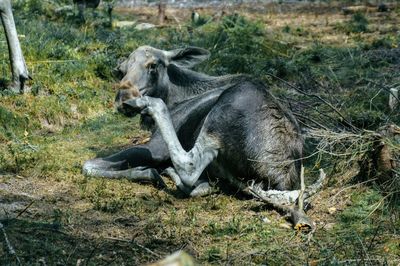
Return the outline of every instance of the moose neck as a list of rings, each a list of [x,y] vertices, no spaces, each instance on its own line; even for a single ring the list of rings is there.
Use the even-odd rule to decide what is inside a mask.
[[[218,77],[213,76],[209,76],[205,74],[197,72],[187,69],[181,68],[172,64],[168,66],[168,73],[170,84],[169,83],[167,105],[170,106],[175,105],[175,104],[192,98],[211,90],[224,88],[225,87],[227,88],[236,83],[238,78],[239,79],[243,78],[243,75],[229,75]]]

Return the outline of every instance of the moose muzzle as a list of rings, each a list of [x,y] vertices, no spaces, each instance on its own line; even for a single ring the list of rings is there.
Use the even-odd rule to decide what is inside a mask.
[[[135,110],[137,109],[130,108],[128,109],[122,104],[126,101],[140,97],[141,97],[141,94],[139,90],[129,81],[123,81],[119,83],[114,85],[114,88],[118,90],[118,92],[116,96],[114,104],[118,112],[130,117],[135,115],[139,113],[140,109]]]

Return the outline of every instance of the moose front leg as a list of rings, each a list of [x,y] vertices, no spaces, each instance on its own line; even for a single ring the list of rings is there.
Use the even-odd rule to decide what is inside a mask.
[[[148,143],[135,146],[103,158],[97,158],[88,160],[83,164],[82,173],[88,176],[100,177],[104,177],[112,179],[116,179],[125,178],[132,181],[139,182],[152,182],[160,186],[165,186],[157,170],[170,159],[167,148],[160,134],[154,133],[152,138]]]
[[[193,188],[193,187],[206,167],[215,159],[218,154],[218,150],[220,146],[218,139],[212,135],[206,132],[203,127],[192,149],[188,152],[184,150],[177,136],[168,110],[165,104],[161,99],[144,96],[140,98],[134,99],[124,102],[127,107],[146,109],[144,110],[151,115],[159,128],[162,136],[167,145],[170,156],[176,172],[185,187]]]

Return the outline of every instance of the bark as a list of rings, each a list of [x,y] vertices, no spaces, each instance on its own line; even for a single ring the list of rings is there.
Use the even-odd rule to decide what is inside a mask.
[[[395,111],[399,105],[399,96],[398,89],[396,88],[392,88],[390,89],[389,100],[389,107],[391,111]]]
[[[10,89],[15,92],[23,93],[24,89],[24,83],[29,77],[28,71],[26,65],[18,38],[13,16],[12,11],[11,4],[10,0],[0,0],[0,14],[6,37],[8,46],[12,72],[12,84]]]
[[[158,16],[159,24],[161,25],[165,23],[165,16],[166,18],[165,12],[166,8],[166,4],[161,0],[158,5]]]
[[[320,176],[318,180],[312,185],[305,189],[304,180],[304,169],[302,166],[301,175],[301,189],[292,191],[266,191],[262,190],[262,186],[253,184],[248,187],[248,191],[255,197],[265,202],[273,207],[278,210],[284,212],[289,215],[290,220],[297,231],[309,230],[313,231],[316,229],[313,221],[308,217],[304,211],[304,202],[313,195],[317,193],[321,188],[326,177],[324,171],[320,168]]]

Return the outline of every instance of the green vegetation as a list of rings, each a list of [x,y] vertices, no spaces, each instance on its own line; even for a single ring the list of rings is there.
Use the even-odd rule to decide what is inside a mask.
[[[24,264],[75,265],[80,261],[88,265],[133,265],[151,262],[179,249],[184,249],[203,264],[267,265],[298,264],[398,264],[400,256],[399,182],[400,170],[396,168],[391,186],[365,181],[360,184],[355,182],[359,162],[372,146],[371,136],[365,130],[374,131],[388,123],[400,124],[399,111],[391,112],[388,107],[388,90],[400,84],[398,72],[400,61],[398,25],[400,12],[398,8],[383,17],[372,14],[355,13],[350,19],[334,12],[325,14],[327,19],[318,20],[313,14],[305,13],[302,19],[290,10],[266,16],[243,9],[238,14],[230,13],[220,20],[212,20],[212,14],[206,10],[201,22],[193,25],[188,18],[180,24],[140,31],[133,28],[109,28],[107,14],[100,10],[83,25],[77,20],[73,10],[54,11],[70,1],[30,1],[18,1],[14,4],[17,27],[27,64],[33,80],[28,82],[31,92],[23,95],[12,95],[7,90],[0,90],[0,218],[19,257]],[[280,100],[291,108],[304,126],[318,127],[318,123],[336,132],[351,132],[352,137],[341,142],[325,137],[325,151],[306,159],[306,174],[312,178],[316,176],[319,168],[323,166],[329,177],[328,187],[316,196],[308,213],[317,223],[318,229],[311,239],[290,229],[282,216],[258,202],[227,192],[221,192],[204,198],[186,199],[169,182],[167,190],[159,190],[148,184],[135,184],[125,180],[110,180],[84,177],[80,171],[83,161],[116,152],[148,137],[150,133],[140,130],[137,118],[127,118],[113,111],[114,90],[112,70],[119,58],[126,56],[137,47],[146,44],[167,50],[188,45],[199,46],[210,50],[212,57],[197,68],[209,74],[246,73],[262,79]],[[3,89],[10,80],[8,54],[0,53]],[[16,259],[7,253],[7,247],[0,244],[0,264],[13,265]],[[399,160],[399,139],[391,136],[387,141]],[[310,156],[320,142],[310,139],[307,148]],[[116,19],[136,16],[116,10]],[[0,50],[7,51],[5,36],[0,35]],[[336,23],[337,16],[343,17],[342,22]],[[274,24],[289,17],[295,19]],[[319,100],[317,96],[329,102],[331,106]]]
[[[342,24],[338,24],[338,28],[343,30],[344,31],[348,34],[353,33],[360,33],[367,32],[368,28],[368,20],[364,14],[360,12],[356,12],[356,13],[352,15],[350,20]]]

